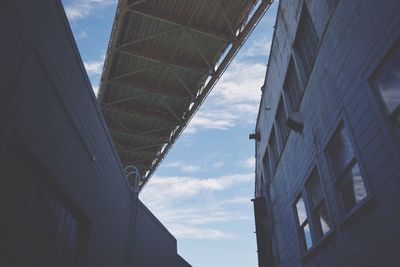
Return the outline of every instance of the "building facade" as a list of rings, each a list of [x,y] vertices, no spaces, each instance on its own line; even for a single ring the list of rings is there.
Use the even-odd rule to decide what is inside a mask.
[[[271,50],[254,137],[256,141],[256,173],[254,205],[258,251],[259,266],[400,266],[400,120],[400,2],[396,0],[374,1],[354,0],[280,0]]]
[[[60,1],[48,0],[11,0],[0,2],[0,30],[2,37],[0,44],[0,125],[0,266],[151,266],[191,266],[177,254],[177,241],[148,209],[141,202],[130,188],[82,62],[67,19]]]

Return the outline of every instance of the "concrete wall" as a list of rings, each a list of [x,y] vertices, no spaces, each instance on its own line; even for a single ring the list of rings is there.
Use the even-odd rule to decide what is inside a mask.
[[[302,1],[280,0],[277,20],[256,130],[261,132],[261,141],[256,144],[256,196],[265,196],[273,214],[274,234],[272,238],[277,266],[398,266],[400,259],[399,243],[400,238],[400,169],[399,140],[382,111],[382,104],[376,95],[369,79],[384,57],[394,45],[399,46],[400,24],[400,2],[396,0],[378,1],[314,0]],[[291,132],[279,160],[276,171],[271,181],[264,183],[262,179],[264,168],[262,160],[268,143],[283,85],[297,27],[300,11],[303,4],[307,5],[319,38],[319,46],[316,59],[300,107],[304,120],[304,128],[302,133]],[[326,145],[342,119],[353,138],[356,155],[371,197],[367,207],[361,212],[346,220],[340,209],[333,176],[326,153]],[[297,230],[297,219],[294,214],[292,206],[296,195],[303,190],[305,180],[315,165],[319,170],[327,204],[334,224],[333,235],[322,244],[318,244],[305,256],[299,245]],[[266,190],[272,195],[268,201]],[[271,183],[271,188],[267,187],[266,183]]]
[[[175,266],[175,262],[180,262],[176,253],[176,240],[140,202],[136,217],[138,228],[134,231],[136,201],[123,174],[122,167],[89,81],[62,6],[60,1],[46,0],[31,1],[27,0],[8,0],[0,2],[0,30],[2,37],[0,44],[0,71],[2,85],[0,91],[1,106],[0,153],[1,158],[8,156],[3,153],[11,134],[17,134],[21,137],[49,172],[54,180],[79,208],[89,221],[89,239],[87,255],[87,266],[165,266]],[[169,264],[152,264],[153,258],[159,258]],[[7,185],[8,174],[2,172],[2,182]],[[135,258],[146,264],[131,264]],[[24,168],[23,161],[20,167]]]

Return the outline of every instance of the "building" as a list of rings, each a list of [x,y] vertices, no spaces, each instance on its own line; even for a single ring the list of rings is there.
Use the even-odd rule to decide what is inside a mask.
[[[396,0],[379,1],[311,0],[281,0],[279,4],[269,61],[255,131],[250,137],[256,141],[256,172],[254,204],[259,266],[400,266],[400,256],[400,127],[400,2]]]
[[[0,1],[0,30],[2,37],[0,44],[0,73],[2,84],[0,88],[0,219],[0,266],[170,266],[191,266],[177,254],[177,241],[139,200],[129,186],[105,123],[104,119],[90,84],[62,6],[60,1],[46,0],[31,1],[21,0],[17,1]]]
[[[191,265],[178,255],[176,239],[145,206],[138,198],[138,191],[142,189],[245,41],[272,1],[229,0],[225,1],[150,1],[119,0],[98,100],[94,94],[60,0],[8,0],[0,2],[0,78],[0,266],[96,266],[183,267]],[[142,179],[135,178],[138,170]]]

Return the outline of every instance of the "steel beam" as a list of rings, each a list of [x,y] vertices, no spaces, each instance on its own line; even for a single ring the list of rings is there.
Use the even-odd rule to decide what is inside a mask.
[[[139,95],[131,97],[120,99],[106,103],[102,103],[102,105],[106,107],[109,106],[125,102],[137,99],[145,96],[149,94],[146,92],[147,93],[143,93]]]
[[[111,115],[110,113],[108,117],[107,115],[109,114],[105,112],[104,113],[106,120],[106,121],[110,120],[117,125],[126,131],[128,131],[125,133],[129,134],[133,134],[133,131],[131,129],[121,122],[115,119],[111,116]],[[111,128],[110,125],[109,128]]]
[[[146,134],[158,132],[169,130],[172,130],[176,128],[178,126],[174,126],[170,127],[165,127],[156,129],[148,130],[138,133],[139,134]]]
[[[194,73],[205,74],[208,72],[208,69],[197,66],[193,66],[186,64],[178,62],[168,62],[170,61],[164,58],[163,58],[137,51],[138,50],[128,50],[125,48],[121,48],[123,49],[116,49],[113,51],[117,52],[131,56],[132,56],[150,61],[167,65],[172,65],[177,68],[183,69],[187,71],[194,72]]]
[[[124,132],[110,128],[110,132],[113,133],[124,135],[131,137],[138,137],[154,141],[158,141],[159,142],[164,141],[169,138],[164,137],[166,136],[162,137],[155,135],[143,135],[135,133],[130,133]]]
[[[220,0],[215,0],[218,6],[222,12],[224,19],[226,22],[230,31],[231,31],[232,36],[235,36],[236,38],[236,34],[230,21],[226,12],[226,10],[225,10],[220,2]]]
[[[122,48],[130,46],[144,41],[159,37],[160,36],[170,33],[180,30],[180,27],[175,27],[171,29],[170,29],[157,33],[153,34],[140,38],[136,39],[120,45],[118,48]]]
[[[194,32],[196,32],[213,38],[227,43],[231,42],[234,40],[234,36],[230,36],[224,33],[218,32],[213,30],[198,26],[187,26],[186,23],[182,22],[175,18],[171,17],[165,15],[150,9],[134,7],[129,7],[128,12],[129,12],[135,13],[144,16],[173,25],[186,28]]]
[[[133,75],[142,73],[162,66],[162,65],[160,62],[159,64],[155,64],[155,65],[139,69],[125,73],[120,74],[110,78],[109,80],[112,81],[114,81],[122,78],[131,76]]]
[[[182,85],[184,88],[190,95],[193,100],[195,99],[195,96],[191,90],[182,79],[179,75],[173,68],[173,67],[170,66],[169,69],[175,76]]]
[[[131,116],[146,118],[152,119],[164,122],[168,122],[173,123],[175,124],[179,122],[174,116],[169,115],[169,113],[165,113],[154,111],[146,110],[134,109],[126,110],[122,108],[116,106],[110,107],[103,106],[103,110],[110,112],[115,112],[125,114]]]
[[[178,93],[176,93],[166,90],[159,90],[155,87],[148,86],[144,85],[130,84],[125,84],[121,82],[109,81],[106,83],[122,87],[129,89],[145,92],[161,96],[162,97],[169,97],[184,102],[189,102],[190,98]],[[119,102],[125,102],[125,100],[121,99],[122,100],[117,102],[121,103]],[[112,102],[108,103],[104,105],[112,104],[113,100]]]

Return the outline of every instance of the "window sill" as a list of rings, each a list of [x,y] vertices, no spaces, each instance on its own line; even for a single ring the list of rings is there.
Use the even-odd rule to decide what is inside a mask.
[[[335,229],[331,229],[327,234],[325,234],[319,242],[311,247],[311,248],[304,253],[301,260],[303,264],[304,263],[307,262],[310,258],[320,250],[330,243],[334,238],[336,235]]]
[[[368,196],[359,203],[351,210],[349,212],[342,220],[340,224],[340,227],[345,227],[349,225],[350,225],[361,216],[367,212],[373,207],[374,201],[375,198],[371,195],[372,196]]]

